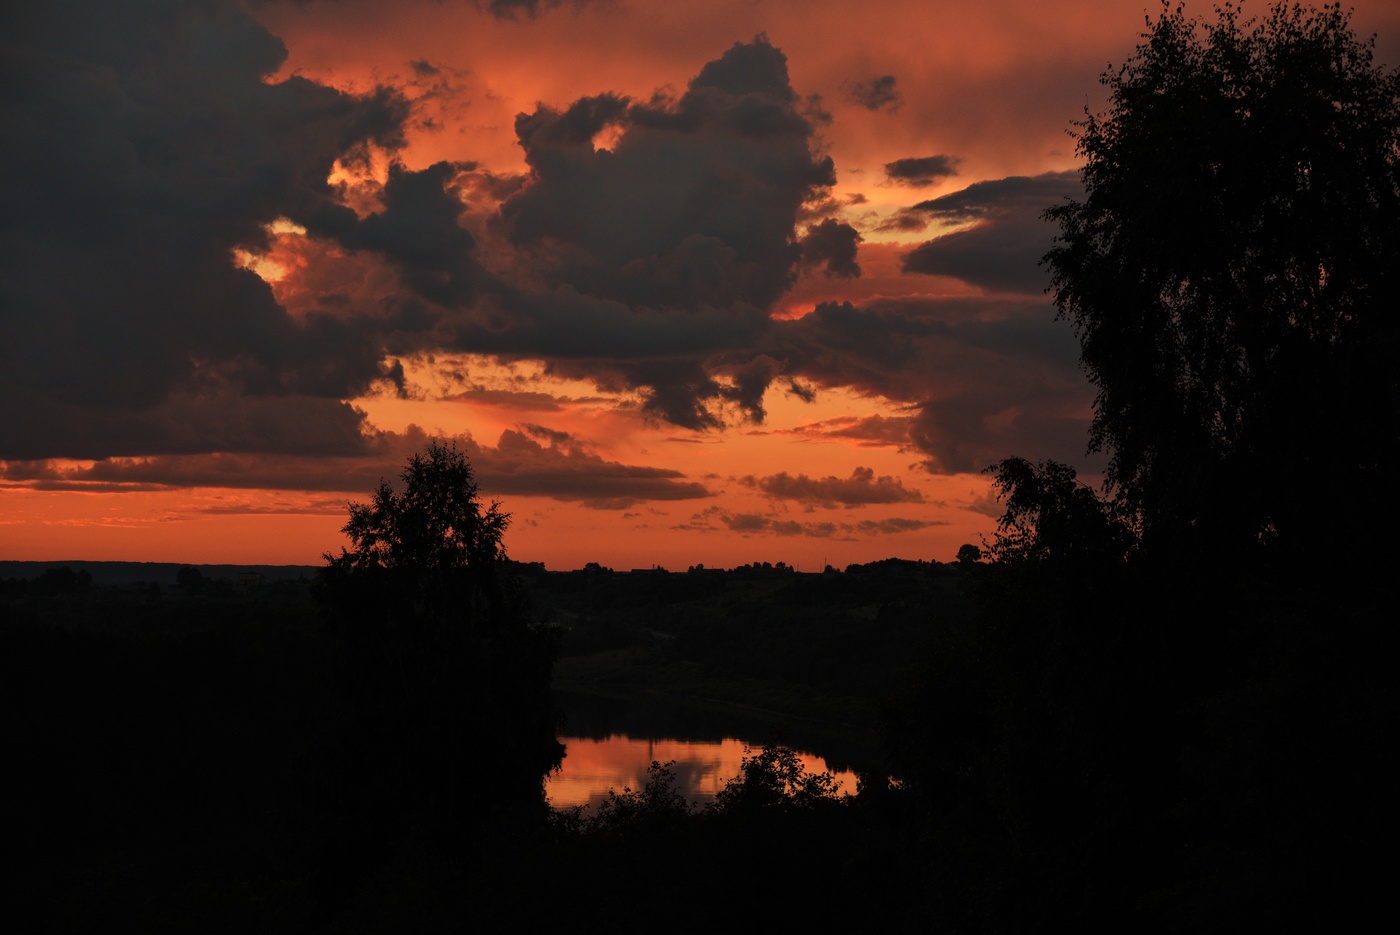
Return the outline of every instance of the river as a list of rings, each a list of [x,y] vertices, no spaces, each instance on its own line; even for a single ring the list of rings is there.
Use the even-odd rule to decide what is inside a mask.
[[[843,793],[854,794],[858,780],[851,756],[868,755],[869,743],[811,724],[797,724],[738,709],[650,696],[630,698],[561,690],[556,693],[567,716],[560,738],[567,748],[561,767],[546,779],[546,793],[553,807],[595,806],[606,798],[608,790],[639,789],[646,781],[651,762],[671,763],[677,790],[694,804],[706,805],[725,784],[738,775],[746,747],[756,752],[765,744],[782,743],[797,752],[809,772],[833,772]]]

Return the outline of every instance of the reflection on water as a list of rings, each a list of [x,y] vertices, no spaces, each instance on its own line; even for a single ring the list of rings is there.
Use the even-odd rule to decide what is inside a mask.
[[[714,741],[697,741],[670,739],[635,739],[620,733],[600,739],[576,737],[561,738],[568,748],[561,767],[546,780],[546,792],[552,806],[559,808],[587,805],[595,806],[606,798],[609,789],[621,792],[625,788],[636,790],[645,785],[649,763],[675,761],[671,769],[676,778],[676,789],[693,803],[707,804],[729,780],[738,776],[745,747],[745,741],[731,738]],[[814,754],[798,753],[809,773],[829,771],[825,760]],[[848,771],[834,772],[843,793],[856,792],[856,775]]]

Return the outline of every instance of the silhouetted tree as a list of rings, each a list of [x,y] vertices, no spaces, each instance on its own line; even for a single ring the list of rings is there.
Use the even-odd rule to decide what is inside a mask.
[[[1132,546],[1131,530],[1115,513],[1112,505],[1101,499],[1092,488],[1079,482],[1073,467],[1049,460],[1036,465],[1020,458],[1007,458],[988,470],[995,474],[997,491],[1006,505],[990,554],[1000,563],[1046,562],[1062,572],[1073,566],[1094,574],[1124,560]]]
[[[1072,322],[1082,344],[1082,362],[1098,391],[1090,445],[1111,455],[1107,487],[1139,520],[1145,548],[1200,559],[1210,552],[1239,558],[1263,546],[1301,556],[1326,556],[1340,547],[1389,535],[1396,521],[1400,390],[1396,358],[1400,300],[1400,73],[1373,64],[1373,42],[1356,38],[1339,4],[1314,10],[1280,4],[1262,21],[1240,21],[1237,7],[1219,8],[1216,22],[1197,22],[1178,9],[1162,13],[1127,64],[1101,78],[1111,93],[1109,110],[1078,123],[1086,197],[1048,210],[1062,236],[1046,257],[1059,314]],[[1338,509],[1331,492],[1344,491],[1351,506]]]
[[[186,566],[181,568],[176,572],[177,587],[184,591],[195,592],[201,589],[205,583],[205,579],[203,575],[197,568]]]
[[[348,503],[350,517],[343,530],[353,545],[338,556],[326,555],[331,576],[373,580],[389,614],[435,620],[445,615],[453,618],[452,626],[461,629],[468,621],[476,626],[493,622],[503,597],[499,581],[506,557],[502,538],[510,520],[496,501],[483,508],[470,463],[457,448],[433,442],[424,454],[413,454],[401,475],[402,494],[383,480],[369,503]]]
[[[490,778],[497,803],[521,793],[542,801],[540,780],[560,755],[550,684],[555,647],[553,634],[530,621],[523,591],[509,572],[502,538],[510,517],[496,503],[482,504],[469,460],[455,447],[434,442],[424,454],[413,454],[401,475],[402,493],[382,481],[370,503],[351,503],[344,531],[352,542],[339,556],[328,555],[320,591],[351,651],[354,674],[359,681],[366,726],[376,731],[369,754],[400,774],[381,777],[387,794],[413,801],[410,808],[432,811],[438,819],[480,806],[467,802],[469,790]]]
[[[713,807],[718,811],[744,813],[759,809],[785,809],[812,808],[820,805],[840,803],[839,784],[830,772],[809,773],[796,751],[781,745],[768,745],[756,753],[746,747],[741,762],[741,772],[717,793]]]

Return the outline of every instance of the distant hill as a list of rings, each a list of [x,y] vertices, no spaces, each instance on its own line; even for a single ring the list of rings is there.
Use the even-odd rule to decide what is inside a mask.
[[[200,564],[149,562],[89,561],[71,560],[67,561],[0,561],[0,579],[36,579],[47,570],[66,567],[90,574],[94,585],[101,587],[127,585],[137,582],[155,582],[161,585],[175,585],[179,569],[189,567],[197,569],[206,579],[236,581],[240,574],[250,572],[260,573],[265,581],[294,580],[300,577],[313,578],[322,566],[290,565],[270,565]]]

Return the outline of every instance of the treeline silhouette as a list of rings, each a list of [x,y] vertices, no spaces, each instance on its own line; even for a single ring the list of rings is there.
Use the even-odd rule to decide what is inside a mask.
[[[969,613],[962,592],[963,567],[951,564],[893,560],[848,567],[845,573],[801,574],[744,566],[730,570],[705,569],[671,574],[591,572],[534,574],[523,577],[538,613],[561,626],[561,658],[555,672],[562,685],[620,687],[679,695],[702,695],[794,715],[813,716],[873,732],[877,699],[932,627],[957,626]]]
[[[1023,930],[1063,919],[1209,928],[1296,912],[1301,895],[1339,897],[1366,882],[1366,865],[1340,845],[1370,840],[1382,809],[1387,717],[1379,607],[1369,622],[1322,574],[1305,588],[1216,607],[1195,626],[1177,619],[1210,599],[1188,596],[1143,607],[1144,573],[1073,554],[1065,559],[926,566],[920,575],[809,575],[680,597],[649,580],[619,575],[593,589],[570,573],[538,576],[521,589],[617,622],[637,681],[609,680],[596,665],[618,649],[568,645],[598,623],[560,629],[563,670],[601,671],[611,688],[665,688],[799,712],[812,693],[876,699],[887,760],[853,799],[775,792],[780,749],[720,808],[689,810],[668,790],[664,772],[597,814],[549,814],[539,784],[554,752],[547,743],[505,745],[500,735],[535,736],[545,691],[513,715],[475,697],[503,686],[474,668],[475,682],[405,693],[398,660],[368,646],[339,608],[305,584],[247,591],[128,588],[6,592],[3,654],[8,734],[23,770],[6,810],[26,856],[16,903],[55,929],[113,928],[318,930],[455,929],[487,899],[508,901],[518,923],[611,918],[618,911],[668,912],[699,902],[688,918],[727,917],[712,895],[770,892],[751,919],[946,925],[955,929]],[[820,661],[815,674],[773,666],[787,648],[794,658]],[[707,613],[721,638],[698,639]],[[697,668],[685,683],[666,675]]]
[[[25,856],[13,911],[47,930],[456,930],[489,905],[510,907],[500,925],[607,921],[622,911],[672,912],[753,879],[786,894],[746,911],[754,919],[824,918],[881,900],[875,916],[901,920],[917,906],[918,864],[899,861],[907,824],[889,797],[868,792],[856,805],[833,795],[828,777],[806,775],[790,751],[774,746],[756,752],[714,808],[692,810],[670,790],[660,763],[644,790],[619,790],[597,814],[549,811],[540,781],[559,756],[547,676],[561,632],[529,594],[560,598],[534,580],[512,579],[510,564],[497,561],[486,595],[449,570],[429,584],[410,574],[385,582],[393,566],[367,561],[365,579],[343,559],[315,583],[289,581],[243,590],[181,568],[174,583],[52,589],[73,577],[62,570],[4,588],[3,677],[10,698],[5,727],[22,770],[6,809]],[[616,575],[611,600],[652,615],[663,614],[675,595],[651,590],[651,580]],[[793,621],[747,619],[755,648],[793,638]],[[799,580],[778,581],[754,605],[781,608]],[[956,589],[946,568],[924,565],[938,592]],[[735,911],[709,901],[685,910],[696,919]],[[459,454],[435,447],[426,459],[466,469]],[[843,585],[862,602],[876,595],[854,574]],[[840,577],[809,578],[829,604]],[[546,576],[568,594],[579,576],[553,573]],[[481,616],[457,614],[465,587]],[[432,628],[438,623],[471,628],[455,638]],[[723,674],[724,661],[690,653]],[[784,673],[774,671],[765,681],[782,688]]]

